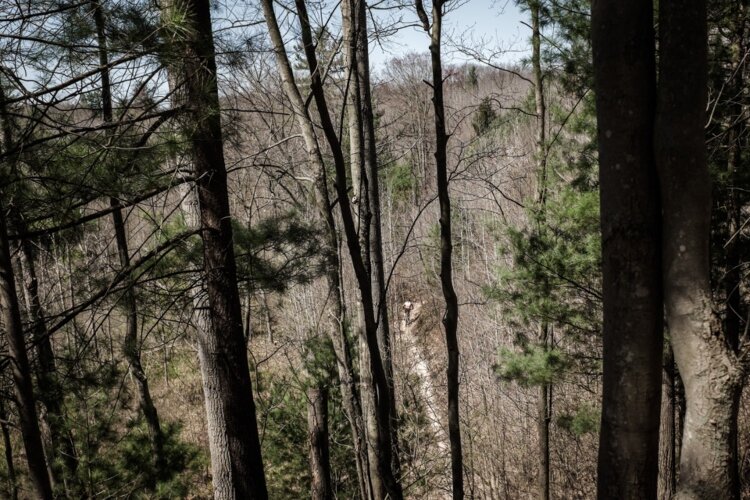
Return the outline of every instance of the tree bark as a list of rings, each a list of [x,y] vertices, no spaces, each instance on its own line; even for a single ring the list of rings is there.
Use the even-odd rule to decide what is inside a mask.
[[[676,381],[677,374],[671,346],[665,344],[665,350],[663,372],[663,391],[661,413],[659,490],[658,499],[670,500],[676,492],[677,472],[677,448],[676,443],[679,438],[678,431],[678,423],[679,415],[677,406]]]
[[[663,325],[662,287],[659,254],[660,237],[658,183],[653,157],[653,127],[655,96],[655,74],[652,2],[622,2],[615,0],[600,0],[592,4],[592,39],[599,147],[604,314],[603,333],[603,359],[604,363],[602,416],[598,463],[598,498],[642,499],[655,498],[657,491]]]
[[[451,209],[447,160],[447,145],[449,138],[446,129],[441,51],[442,24],[444,0],[433,0],[432,9],[432,25],[430,26],[421,0],[417,1],[417,9],[424,28],[431,36],[430,50],[431,58],[435,138],[435,153],[437,188],[440,213],[440,275],[441,287],[445,303],[445,310],[442,321],[445,333],[448,356],[447,378],[448,398],[448,423],[451,454],[452,492],[454,500],[464,498],[463,463],[459,408],[459,366],[458,319],[459,314],[458,301],[453,285]]]
[[[190,121],[186,130],[191,144],[198,198],[203,256],[203,277],[207,298],[207,329],[198,329],[198,352],[203,382],[215,499],[241,498],[264,499],[268,498],[245,342],[242,327],[242,315],[236,276],[236,264],[232,241],[232,231],[224,156],[213,37],[209,0],[185,0],[165,8],[181,8],[189,27],[177,35],[179,46],[178,78],[172,78],[177,82],[184,82],[184,99]]]
[[[316,500],[328,500],[333,498],[331,479],[328,432],[328,393],[326,388],[319,385],[316,385],[307,389],[308,409],[309,458],[311,474],[311,499]]]
[[[706,1],[675,0],[659,4],[660,47],[658,109],[656,124],[656,157],[659,170],[663,211],[663,262],[667,318],[676,362],[685,388],[686,412],[676,498],[683,500],[705,498],[738,499],[739,493],[736,447],[733,439],[743,378],[739,359],[721,328],[721,321],[712,309],[709,244],[711,212],[711,180],[708,167],[704,127],[706,118],[708,61]]]

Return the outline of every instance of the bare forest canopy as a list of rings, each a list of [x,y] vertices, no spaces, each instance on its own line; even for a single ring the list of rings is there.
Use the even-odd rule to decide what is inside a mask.
[[[535,0],[492,6],[499,26],[512,26],[524,39],[514,47],[484,31],[455,32],[487,9],[485,0],[392,1],[0,0],[0,448],[0,498],[433,499],[624,499],[737,500],[750,497],[750,401],[744,391],[750,364],[748,239],[750,235],[750,14],[747,0],[628,2],[613,0]],[[409,45],[387,60],[381,55],[406,40]]]

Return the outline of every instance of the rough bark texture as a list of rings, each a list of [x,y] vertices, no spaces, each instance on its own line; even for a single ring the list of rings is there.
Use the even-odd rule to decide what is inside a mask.
[[[350,344],[347,334],[343,292],[341,284],[339,248],[335,221],[329,198],[327,174],[311,118],[296,84],[292,68],[285,51],[283,41],[271,2],[262,2],[264,12],[285,92],[290,101],[303,137],[310,164],[314,171],[317,196],[315,201],[321,218],[325,224],[325,253],[326,257],[325,274],[331,297],[330,301],[332,322],[330,335],[336,356],[337,367],[344,410],[350,420],[361,498],[369,498],[371,493],[363,413],[357,388],[357,381],[354,371]],[[345,10],[350,2],[344,2],[341,9]],[[343,17],[347,19],[345,11]]]
[[[331,485],[331,476],[328,437],[328,393],[325,387],[315,386],[307,389],[308,407],[308,416],[307,414],[309,449],[309,462],[311,474],[311,499],[316,500],[328,500],[333,498],[333,493]]]
[[[202,375],[215,499],[241,498],[266,499],[267,495],[246,347],[242,327],[242,316],[236,277],[236,265],[232,242],[231,216],[229,206],[216,74],[216,67],[209,1],[205,0],[186,0],[167,7],[181,9],[189,24],[184,40],[178,40],[180,57],[178,77],[172,80],[184,83],[184,94],[189,120],[187,131],[191,143],[200,214],[200,232],[203,245],[203,277],[207,298],[207,329],[198,329],[198,351]]]
[[[679,415],[677,397],[677,373],[671,346],[665,346],[663,373],[663,389],[661,413],[659,483],[658,498],[666,500],[670,500],[676,492],[678,453],[677,442],[680,436],[679,429]]]
[[[592,4],[592,40],[597,111],[600,176],[604,314],[604,364],[602,418],[598,464],[598,498],[647,499],[656,497],[658,468],[658,439],[660,415],[663,321],[662,291],[659,252],[660,235],[658,186],[653,157],[653,124],[655,97],[655,75],[652,2],[623,2],[615,0],[599,0]]]
[[[431,38],[430,49],[431,59],[434,118],[436,146],[435,155],[438,198],[440,210],[440,275],[441,287],[445,303],[445,310],[442,321],[445,332],[448,355],[447,378],[448,400],[448,423],[451,454],[452,492],[454,500],[464,498],[463,463],[459,409],[459,348],[457,331],[459,310],[457,297],[453,285],[451,210],[447,161],[447,145],[449,137],[446,130],[441,51],[442,21],[444,1],[440,0],[433,0],[432,11],[432,25],[428,23],[426,13],[419,1],[418,10],[424,29],[430,33]]]
[[[658,107],[656,131],[656,156],[659,169],[663,211],[663,260],[667,317],[676,362],[685,388],[686,407],[677,499],[739,498],[736,447],[733,439],[742,380],[741,371],[735,353],[721,328],[721,321],[712,309],[709,248],[711,205],[711,181],[708,169],[704,127],[707,98],[707,30],[705,1],[674,0],[659,3],[660,53]]]

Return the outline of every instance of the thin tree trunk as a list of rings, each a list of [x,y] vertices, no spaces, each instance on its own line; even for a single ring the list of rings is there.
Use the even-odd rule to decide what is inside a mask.
[[[180,77],[171,79],[185,84],[184,100],[190,120],[187,130],[191,146],[197,188],[203,249],[203,275],[207,299],[207,329],[198,329],[198,351],[203,382],[215,499],[243,498],[264,499],[268,498],[244,336],[233,246],[221,123],[209,0],[189,0],[178,4],[187,20],[188,28],[178,35],[179,61],[172,61]],[[173,9],[176,5],[167,5],[165,9]]]
[[[8,489],[10,500],[18,500],[18,483],[15,468],[10,430],[8,423],[8,416],[5,410],[4,403],[0,402],[0,428],[3,438],[4,452],[7,470],[8,472]]]
[[[148,381],[145,372],[142,367],[138,334],[138,320],[137,301],[134,287],[132,283],[123,294],[122,301],[127,316],[125,336],[123,342],[123,353],[129,364],[130,371],[136,382],[139,406],[146,422],[151,443],[154,463],[157,469],[161,467],[163,460],[163,434],[161,430],[158,413],[151,397]],[[105,123],[114,123],[109,68],[109,58],[105,28],[105,19],[101,1],[93,0],[94,16],[96,27],[101,80],[102,118]],[[131,265],[125,224],[119,200],[113,196],[110,200],[117,248],[121,268],[126,269]]]
[[[663,260],[667,317],[676,362],[685,388],[686,411],[676,498],[683,500],[705,498],[739,499],[736,447],[734,440],[742,381],[740,362],[721,328],[721,322],[712,309],[709,245],[711,210],[711,182],[707,161],[704,126],[706,116],[708,63],[706,1],[676,0],[659,4],[660,50],[658,109],[656,131],[656,156],[659,169],[663,211]]]
[[[398,416],[395,393],[389,317],[384,267],[380,195],[376,136],[373,103],[371,92],[366,4],[365,0],[355,0],[357,52],[356,57],[359,90],[361,123],[362,127],[364,168],[366,175],[366,182],[369,223],[370,274],[374,278],[372,295],[378,299],[373,305],[377,308],[378,340],[390,393],[391,429],[392,445],[392,467],[395,475],[400,476],[400,465],[398,435]]]
[[[321,126],[333,156],[336,175],[335,186],[349,253],[362,301],[362,310],[373,381],[373,389],[377,397],[376,406],[378,433],[378,472],[384,483],[387,493],[392,500],[400,500],[403,496],[402,486],[392,467],[392,451],[391,401],[390,390],[378,343],[377,332],[377,316],[370,272],[362,252],[363,248],[358,238],[347,190],[346,166],[340,142],[330,115],[323,87],[310,25],[304,0],[296,0],[295,3],[300,21],[303,46],[311,78],[311,88],[321,122]]]
[[[549,500],[550,494],[550,435],[551,407],[550,403],[552,387],[552,383],[542,383],[539,388],[539,398],[537,404],[537,417],[539,448],[539,463],[540,469],[538,481],[539,495],[539,500]],[[545,321],[540,327],[540,338],[542,347],[546,350],[549,348],[548,333],[549,335],[549,326]]]
[[[661,413],[660,451],[659,499],[670,500],[676,492],[677,470],[676,442],[679,438],[677,432],[678,414],[676,396],[676,368],[674,362],[674,358],[671,348],[668,344],[665,348],[663,375],[663,391]]]
[[[0,204],[0,301],[11,363],[11,368],[19,414],[20,425],[29,468],[30,477],[36,496],[42,499],[52,499],[52,489],[45,458],[33,393],[31,369],[27,355],[18,299],[16,291],[6,224],[5,207]]]
[[[449,137],[446,131],[441,50],[443,0],[433,0],[432,11],[432,25],[430,25],[424,8],[419,0],[417,1],[418,12],[424,28],[431,36],[430,52],[431,56],[433,98],[436,149],[435,155],[438,198],[440,210],[440,280],[445,303],[445,310],[442,321],[444,327],[448,354],[447,380],[448,396],[448,423],[451,452],[452,487],[453,499],[460,499],[464,497],[463,463],[459,409],[459,348],[457,331],[459,310],[457,297],[453,286],[451,208],[447,162],[447,145]]]
[[[341,285],[339,249],[335,221],[329,198],[327,174],[311,118],[300,93],[287,55],[272,5],[270,1],[262,1],[262,6],[276,57],[277,65],[282,78],[284,90],[293,107],[304,140],[309,162],[315,171],[316,200],[318,211],[325,224],[325,252],[326,258],[325,275],[332,298],[331,302],[332,328],[330,334],[336,356],[340,387],[345,411],[350,421],[361,498],[370,498],[370,481],[368,477],[367,445],[365,439],[365,428],[353,365],[350,345],[347,335],[343,290]]]
[[[50,450],[48,462],[53,471],[52,477],[62,481],[68,494],[72,494],[69,483],[77,468],[78,462],[72,436],[66,426],[62,403],[63,396],[60,385],[50,336],[48,332],[39,295],[39,287],[36,269],[36,254],[31,242],[25,238],[20,241],[21,259],[26,305],[31,320],[38,361],[37,376],[39,387],[39,398],[46,414],[41,419],[46,422],[50,436]],[[26,231],[24,225],[19,215],[18,229],[20,234]],[[57,457],[61,457],[62,470],[55,466]]]
[[[307,389],[308,409],[309,460],[312,480],[311,495],[312,500],[328,500],[333,498],[331,479],[328,432],[328,390],[319,383]]]
[[[532,0],[528,4],[531,12],[532,40],[532,60],[537,129],[536,148],[535,154],[539,182],[537,203],[540,211],[540,225],[544,224],[546,207],[547,191],[546,110],[543,75],[541,61],[541,46],[540,1]],[[550,443],[551,401],[552,383],[542,383],[540,387],[538,406],[539,472],[538,484],[540,500],[550,500]],[[540,343],[545,351],[549,348],[549,324],[544,320],[540,326]]]
[[[622,2],[615,0],[603,0],[592,3],[592,40],[597,113],[600,174],[604,322],[602,419],[598,463],[598,498],[643,499],[654,498],[657,492],[663,324],[662,287],[660,276],[659,245],[660,240],[658,183],[653,157],[653,127],[655,92],[655,76],[653,15],[651,2]]]
[[[35,403],[31,368],[26,350],[24,333],[22,325],[20,307],[17,294],[9,244],[6,217],[5,197],[0,193],[0,303],[8,346],[11,372],[19,415],[19,421],[29,469],[29,474],[36,496],[41,499],[52,499],[51,479],[48,472]],[[0,121],[2,119],[3,145],[6,150],[13,150],[5,95],[0,84]],[[14,172],[7,171],[8,165],[2,165],[5,180]]]

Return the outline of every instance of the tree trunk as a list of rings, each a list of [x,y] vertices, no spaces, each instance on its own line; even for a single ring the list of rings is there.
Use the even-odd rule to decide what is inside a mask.
[[[328,434],[328,393],[326,388],[320,385],[307,388],[308,411],[309,461],[312,481],[311,496],[312,500],[328,500],[334,498],[331,484],[331,477]]]
[[[203,246],[203,276],[207,298],[207,329],[198,329],[198,352],[203,382],[215,499],[241,498],[264,499],[268,498],[245,342],[242,327],[242,315],[236,276],[236,265],[232,241],[232,230],[227,187],[227,174],[224,159],[214,48],[209,2],[205,0],[192,0],[179,3],[189,26],[178,34],[179,60],[173,62],[179,69],[179,77],[171,79],[185,84],[185,102],[190,122],[186,130],[191,143],[199,206],[201,235]]]
[[[0,402],[0,428],[3,438],[4,452],[7,470],[8,472],[8,488],[9,498],[12,500],[18,500],[18,483],[15,468],[10,430],[8,422],[8,416],[5,410],[4,403]]]
[[[592,3],[592,40],[597,113],[600,174],[603,285],[604,306],[603,385],[602,419],[598,463],[598,498],[642,499],[655,498],[657,491],[663,324],[662,290],[659,255],[660,213],[657,178],[653,157],[653,125],[655,94],[655,77],[653,15],[651,2],[622,2],[615,0],[603,0]]]
[[[431,36],[430,52],[431,58],[435,137],[436,148],[435,153],[437,187],[440,212],[440,281],[445,304],[445,310],[442,321],[444,327],[448,354],[447,380],[448,396],[448,423],[451,452],[452,487],[453,499],[460,499],[464,498],[463,463],[459,409],[459,348],[457,332],[459,311],[457,297],[453,286],[451,208],[447,162],[447,145],[449,137],[446,131],[441,50],[443,0],[433,0],[431,28],[421,2],[417,2],[418,12],[424,28]]]
[[[660,452],[659,499],[670,500],[676,492],[677,470],[677,448],[676,443],[679,438],[677,425],[679,416],[677,407],[676,392],[676,379],[677,375],[671,346],[665,345],[665,350],[663,372],[663,391],[661,411]]]
[[[20,241],[21,257],[21,267],[23,276],[26,306],[32,324],[33,336],[38,360],[37,377],[39,388],[38,396],[44,408],[45,415],[41,415],[40,419],[45,422],[49,430],[50,446],[48,464],[51,468],[53,478],[58,481],[62,480],[65,488],[69,495],[73,493],[69,488],[69,479],[75,474],[78,462],[72,436],[66,426],[65,417],[62,406],[63,394],[60,387],[52,345],[39,295],[39,287],[36,269],[36,254],[31,242],[25,238]],[[26,231],[20,216],[17,225],[20,234]],[[61,458],[62,469],[56,466],[58,456]]]
[[[292,105],[303,137],[310,165],[314,168],[315,184],[317,196],[315,201],[321,218],[325,224],[325,253],[326,257],[325,272],[328,287],[332,295],[332,327],[330,334],[336,356],[340,387],[344,409],[350,421],[361,498],[370,498],[370,482],[368,475],[367,444],[365,440],[365,427],[353,365],[350,342],[347,337],[346,318],[340,272],[340,261],[335,220],[328,194],[328,183],[326,170],[311,118],[296,84],[293,70],[286,54],[283,41],[271,2],[263,1],[262,6],[282,79],[285,92]]]
[[[153,461],[157,469],[161,467],[163,460],[163,437],[156,408],[151,397],[147,378],[141,362],[138,334],[138,313],[134,284],[131,283],[123,295],[122,301],[126,314],[126,330],[123,342],[123,353],[129,364],[130,371],[136,381],[139,406],[146,422],[152,447]],[[101,80],[102,118],[105,123],[114,123],[109,68],[109,58],[105,28],[105,18],[100,0],[93,0],[94,16],[96,27]],[[127,269],[130,265],[130,257],[124,220],[119,200],[113,196],[110,200],[117,248],[121,269]],[[109,129],[108,136],[111,140],[113,130]]]
[[[368,238],[370,247],[362,246],[369,252],[370,272],[372,279],[372,296],[378,299],[372,304],[376,308],[377,332],[378,341],[390,394],[390,400],[392,451],[392,470],[396,476],[400,476],[400,465],[398,435],[398,414],[396,404],[388,307],[384,268],[381,214],[377,149],[374,113],[371,89],[366,4],[365,0],[354,0],[356,12],[356,45],[357,81],[359,85],[360,109],[362,132],[362,152],[366,182],[369,227]]]
[[[659,169],[663,212],[663,261],[667,318],[676,362],[685,388],[686,411],[676,499],[718,498],[739,499],[736,447],[734,440],[742,381],[740,362],[721,328],[721,322],[712,309],[709,244],[711,211],[711,181],[708,169],[704,127],[706,118],[708,65],[706,1],[676,0],[659,4],[660,50],[658,109],[656,125],[656,156]]]
[[[537,409],[538,414],[537,417],[539,448],[539,464],[540,468],[538,481],[539,495],[539,500],[549,500],[550,496],[550,446],[551,398],[552,384],[542,383],[539,389],[539,397]],[[549,333],[549,324],[543,323],[540,327],[540,336],[541,344],[546,351],[549,347],[548,337]]]
[[[18,406],[20,425],[29,468],[29,474],[37,499],[52,499],[52,489],[45,458],[33,393],[31,369],[27,355],[18,299],[16,291],[7,232],[5,207],[0,204],[0,302],[7,339],[16,399]]]
[[[35,403],[31,369],[26,349],[20,309],[16,288],[7,230],[6,209],[4,205],[5,193],[0,193],[0,308],[3,318],[16,400],[18,407],[20,427],[25,448],[31,482],[37,497],[41,499],[52,499],[51,479],[48,473]],[[3,145],[6,150],[13,150],[5,95],[0,84],[0,121],[2,119]],[[12,161],[7,160],[7,164],[1,165],[3,177],[6,181],[13,172],[8,171],[8,163],[13,168]]]
[[[378,435],[377,443],[378,449],[378,474],[382,479],[387,493],[392,500],[400,500],[403,496],[402,486],[392,468],[393,442],[391,420],[391,399],[387,376],[378,344],[376,302],[373,297],[371,276],[363,255],[363,249],[358,237],[348,195],[346,169],[342,148],[329,112],[323,87],[310,25],[304,0],[296,0],[295,4],[300,21],[302,41],[311,79],[311,88],[321,122],[321,127],[332,153],[336,175],[335,186],[347,244],[362,303],[362,310],[373,381],[373,390],[377,397],[376,408]]]

